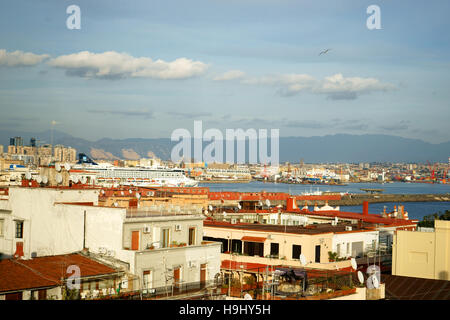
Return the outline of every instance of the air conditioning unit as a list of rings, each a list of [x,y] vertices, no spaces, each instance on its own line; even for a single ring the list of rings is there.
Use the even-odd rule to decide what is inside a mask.
[[[231,224],[236,224],[237,222],[236,218],[232,218],[231,220]]]
[[[144,231],[142,232],[146,233],[150,233],[151,231],[151,227],[149,226],[144,226]]]
[[[350,226],[346,226],[345,229],[347,231],[352,231],[352,227]]]
[[[175,231],[181,231],[182,228],[181,225],[175,225]]]

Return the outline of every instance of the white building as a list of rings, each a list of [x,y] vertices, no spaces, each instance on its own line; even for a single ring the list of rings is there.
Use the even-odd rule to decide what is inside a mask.
[[[353,230],[348,230],[348,232],[336,232],[333,234],[332,247],[332,252],[336,252],[340,258],[355,257],[353,258],[361,257],[369,251],[375,249],[377,249],[379,237],[379,231],[375,231],[359,230],[356,232],[350,232]]]
[[[184,283],[212,281],[220,269],[220,243],[203,242],[203,216],[190,214],[164,214],[145,211],[133,211],[118,207],[98,207],[98,189],[40,188],[26,188],[12,187],[0,194],[0,251],[5,258],[16,255],[28,259],[32,257],[66,254],[87,249],[107,261],[125,264],[127,271],[134,275],[132,279],[138,279],[138,283],[134,282],[127,289],[154,288],[175,284],[180,286]],[[183,242],[185,246],[172,246]]]

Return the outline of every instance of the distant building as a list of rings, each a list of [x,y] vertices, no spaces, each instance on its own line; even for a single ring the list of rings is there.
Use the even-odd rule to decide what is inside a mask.
[[[23,138],[21,137],[12,137],[14,138],[10,138],[10,145],[13,146],[23,146]]]

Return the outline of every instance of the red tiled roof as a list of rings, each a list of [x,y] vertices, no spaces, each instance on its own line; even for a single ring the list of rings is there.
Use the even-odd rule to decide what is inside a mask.
[[[80,269],[81,277],[97,276],[117,273],[117,271],[107,266],[79,254],[69,254],[63,255],[43,257],[39,257],[28,260],[22,260],[8,259],[0,260],[0,292],[16,291],[26,289],[48,287],[57,286],[61,285],[61,277],[68,278],[73,272],[66,273],[67,267],[71,265],[77,265]]]

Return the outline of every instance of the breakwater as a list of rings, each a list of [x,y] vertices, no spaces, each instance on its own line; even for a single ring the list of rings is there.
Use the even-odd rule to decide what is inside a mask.
[[[341,200],[331,200],[327,202],[331,206],[349,206],[362,205],[364,201],[368,201],[370,203],[392,203],[415,202],[450,202],[450,194],[445,194],[354,194],[346,195],[342,196]],[[323,201],[318,201],[317,204],[319,205],[323,205]]]

